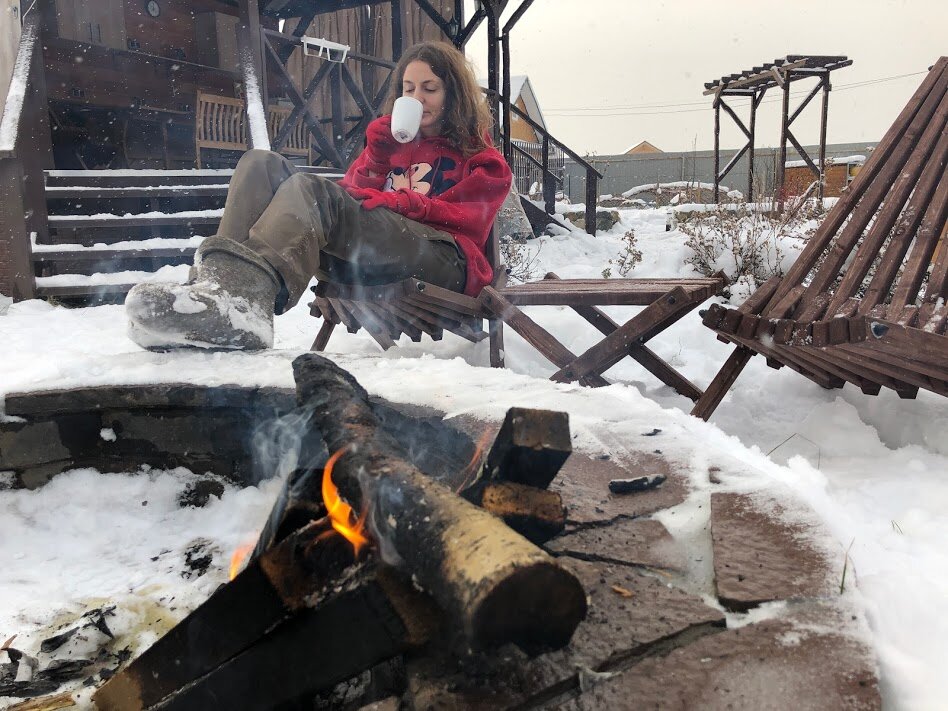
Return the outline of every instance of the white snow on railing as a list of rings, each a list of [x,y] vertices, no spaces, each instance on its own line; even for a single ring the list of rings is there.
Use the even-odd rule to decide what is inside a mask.
[[[22,109],[27,88],[29,72],[37,36],[37,27],[34,22],[25,23],[21,38],[11,81],[7,95],[0,124],[0,151],[14,151]]]
[[[252,148],[269,150],[270,146],[265,113],[261,97],[258,79],[256,75],[253,60],[249,51],[243,51],[241,57],[244,71],[245,89],[247,104],[247,111]]]

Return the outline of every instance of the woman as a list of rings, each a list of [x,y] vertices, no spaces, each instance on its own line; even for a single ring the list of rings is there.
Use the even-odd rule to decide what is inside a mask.
[[[484,249],[492,223],[511,186],[511,173],[500,153],[489,144],[490,115],[466,58],[449,43],[424,43],[408,48],[395,68],[389,110],[396,95],[415,97],[423,106],[419,135],[404,145],[392,138],[390,114],[377,119],[367,127],[365,148],[338,184],[313,174],[297,173],[279,154],[252,149],[241,158],[232,178],[218,234],[201,243],[188,284],[139,283],[126,298],[130,338],[143,347],[160,350],[183,346],[250,349],[268,348],[273,343],[273,316],[297,304],[313,276],[345,283],[373,285],[414,277],[473,296],[493,277]]]

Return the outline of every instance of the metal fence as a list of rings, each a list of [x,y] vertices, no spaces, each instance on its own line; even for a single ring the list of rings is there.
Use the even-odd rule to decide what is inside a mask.
[[[590,164],[605,176],[599,182],[599,195],[618,195],[639,185],[683,181],[714,183],[714,156],[712,151],[687,152],[586,157]],[[778,149],[768,148],[755,150],[754,167],[754,196],[746,196],[749,200],[773,194]],[[568,160],[565,165],[564,190],[572,203],[585,202],[585,168]],[[744,156],[721,182],[724,187],[746,193],[748,181],[748,156]],[[827,157],[838,157],[856,154],[866,155],[876,143],[850,144],[827,145]],[[723,169],[736,152],[721,150],[720,164]],[[812,155],[818,154],[818,146],[806,146],[806,150]],[[795,154],[787,158],[796,158]]]
[[[518,151],[513,149],[510,163],[518,192],[525,195],[529,193],[530,187],[535,183],[539,185],[541,195],[544,179],[543,172],[539,166],[535,164]],[[549,153],[549,171],[560,181],[565,181],[564,176],[566,168],[566,157],[560,148],[550,142]],[[535,159],[542,166],[542,144],[534,143],[514,139],[512,143]],[[561,183],[557,182],[554,190],[562,190]],[[585,168],[581,174],[585,177]]]

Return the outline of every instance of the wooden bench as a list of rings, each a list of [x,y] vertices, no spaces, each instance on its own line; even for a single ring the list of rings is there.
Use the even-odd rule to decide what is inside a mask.
[[[475,343],[490,337],[490,363],[497,368],[504,365],[502,324],[506,324],[559,369],[550,379],[560,382],[576,382],[594,387],[610,384],[601,374],[627,356],[639,362],[661,381],[696,402],[703,392],[648,348],[646,342],[724,288],[724,277],[683,279],[561,279],[550,273],[543,281],[506,286],[506,271],[502,265],[495,267],[496,279],[475,298],[414,279],[377,287],[364,287],[320,281],[314,288],[315,296],[310,313],[324,320],[312,347],[316,351],[324,350],[336,325],[342,324],[353,334],[363,327],[384,350],[392,347],[403,333],[416,343],[425,334],[438,341],[446,330]],[[520,306],[555,305],[569,306],[604,336],[584,353],[576,355],[521,310]],[[634,305],[645,307],[622,325],[617,323],[597,307],[609,305]],[[488,251],[493,265],[499,264],[499,243],[492,231]]]
[[[785,276],[764,283],[739,309],[713,306],[704,314],[704,324],[737,347],[691,413],[707,420],[754,353],[761,353],[772,367],[789,367],[826,388],[839,388],[848,382],[873,395],[886,386],[906,398],[915,397],[919,388],[948,396],[948,250],[945,246],[948,200],[948,58],[940,58]]]
[[[212,149],[234,151],[246,151],[248,147],[246,111],[244,100],[209,93],[198,90],[195,126],[195,153],[198,169],[202,168],[202,150]],[[300,156],[310,160],[311,135],[304,122],[298,121],[289,135],[280,153],[287,156]],[[269,106],[267,112],[267,123],[268,135],[272,139],[277,135],[292,112],[289,107]]]

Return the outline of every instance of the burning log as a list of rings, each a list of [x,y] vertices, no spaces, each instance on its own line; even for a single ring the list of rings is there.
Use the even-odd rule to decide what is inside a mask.
[[[425,476],[402,457],[397,443],[381,429],[368,403],[368,395],[351,375],[321,356],[308,352],[293,362],[299,404],[313,408],[312,424],[320,429],[330,452],[342,452],[332,474],[345,498],[368,512],[368,519],[384,559],[408,575],[435,598],[453,626],[474,649],[512,641],[527,648],[558,647],[566,644],[586,612],[585,593],[577,578],[557,564],[554,559],[505,525],[502,521]]]
[[[376,663],[427,641],[438,622],[437,608],[373,562],[355,566],[352,545],[332,532],[325,518],[305,526],[253,560],[236,577],[95,693],[94,700],[98,709],[122,711],[155,708],[214,708],[243,709],[271,708],[271,701],[292,699],[327,688]],[[222,705],[208,701],[211,697],[232,702]]]

